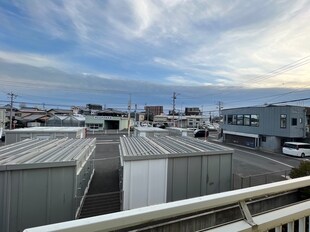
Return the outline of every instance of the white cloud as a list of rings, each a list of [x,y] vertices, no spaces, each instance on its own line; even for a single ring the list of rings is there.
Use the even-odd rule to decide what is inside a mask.
[[[263,87],[267,85],[265,81],[253,83],[249,80],[286,64],[293,62],[310,53],[310,2],[305,0],[291,1],[211,1],[198,0],[194,1],[179,0],[99,1],[79,1],[75,0],[57,1],[48,1],[43,4],[40,0],[32,0],[31,2],[15,3],[29,18],[35,28],[53,37],[76,42],[80,50],[74,52],[99,57],[112,57],[116,59],[127,59],[128,63],[132,62],[132,57],[138,53],[142,56],[140,63],[151,61],[157,69],[170,71],[170,83],[182,82],[182,79],[175,78],[187,73],[191,81],[186,81],[182,84],[210,83],[217,85],[235,85],[251,87]],[[291,83],[293,78],[297,86],[302,86],[310,82],[307,74],[310,70],[309,65],[305,65],[296,70],[268,79],[268,86],[278,86],[279,80],[283,83]],[[58,59],[32,54],[6,54],[7,59],[23,62],[36,66],[44,65],[59,66]]]
[[[4,60],[5,62],[23,64],[30,65],[36,67],[51,67],[60,68],[62,69],[66,67],[61,60],[60,62],[59,59],[55,57],[40,55],[33,53],[25,53],[15,52],[1,51],[0,49],[0,59]]]

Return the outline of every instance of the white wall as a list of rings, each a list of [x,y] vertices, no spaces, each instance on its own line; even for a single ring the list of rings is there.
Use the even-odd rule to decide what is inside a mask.
[[[5,113],[5,109],[0,109],[0,128],[4,128],[5,126],[5,117],[6,117]]]
[[[166,202],[167,186],[167,169],[168,159],[155,159],[153,160],[129,161],[124,161],[123,180],[123,189],[124,193],[123,210],[132,209]]]

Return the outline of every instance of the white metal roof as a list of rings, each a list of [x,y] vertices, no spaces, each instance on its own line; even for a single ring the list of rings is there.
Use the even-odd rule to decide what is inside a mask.
[[[188,156],[202,155],[223,154],[229,154],[233,153],[233,149],[230,149],[220,145],[185,136],[164,136],[160,137],[120,137],[120,149],[121,157],[125,160],[152,159],[173,157]]]
[[[6,133],[13,133],[30,132],[75,132],[79,131],[83,129],[83,127],[31,127],[29,128],[22,128],[11,130],[6,130]]]
[[[89,154],[92,153],[96,146],[96,139],[72,139],[65,138],[61,139],[46,140],[36,139],[30,139],[24,140],[20,142],[0,147],[0,171],[4,170],[30,168],[35,168],[55,166],[60,166],[75,165],[76,163],[81,161],[84,162]]]

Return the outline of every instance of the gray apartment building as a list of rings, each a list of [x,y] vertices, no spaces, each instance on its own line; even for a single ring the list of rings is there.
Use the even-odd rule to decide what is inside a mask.
[[[254,148],[270,151],[280,151],[284,142],[289,141],[303,141],[307,139],[307,122],[308,120],[306,107],[285,105],[265,105],[267,106],[255,107],[249,107],[228,109],[222,110],[223,119],[223,123],[222,127],[223,131],[223,138],[224,142],[237,144]]]

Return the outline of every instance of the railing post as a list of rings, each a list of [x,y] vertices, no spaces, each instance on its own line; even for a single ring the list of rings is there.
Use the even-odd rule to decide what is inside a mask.
[[[306,217],[299,219],[299,232],[304,232],[306,227],[306,223],[305,218]]]
[[[290,232],[294,232],[294,220],[293,222],[289,222],[287,225],[287,231]]]
[[[282,226],[279,226],[275,228],[275,232],[282,232]]]

